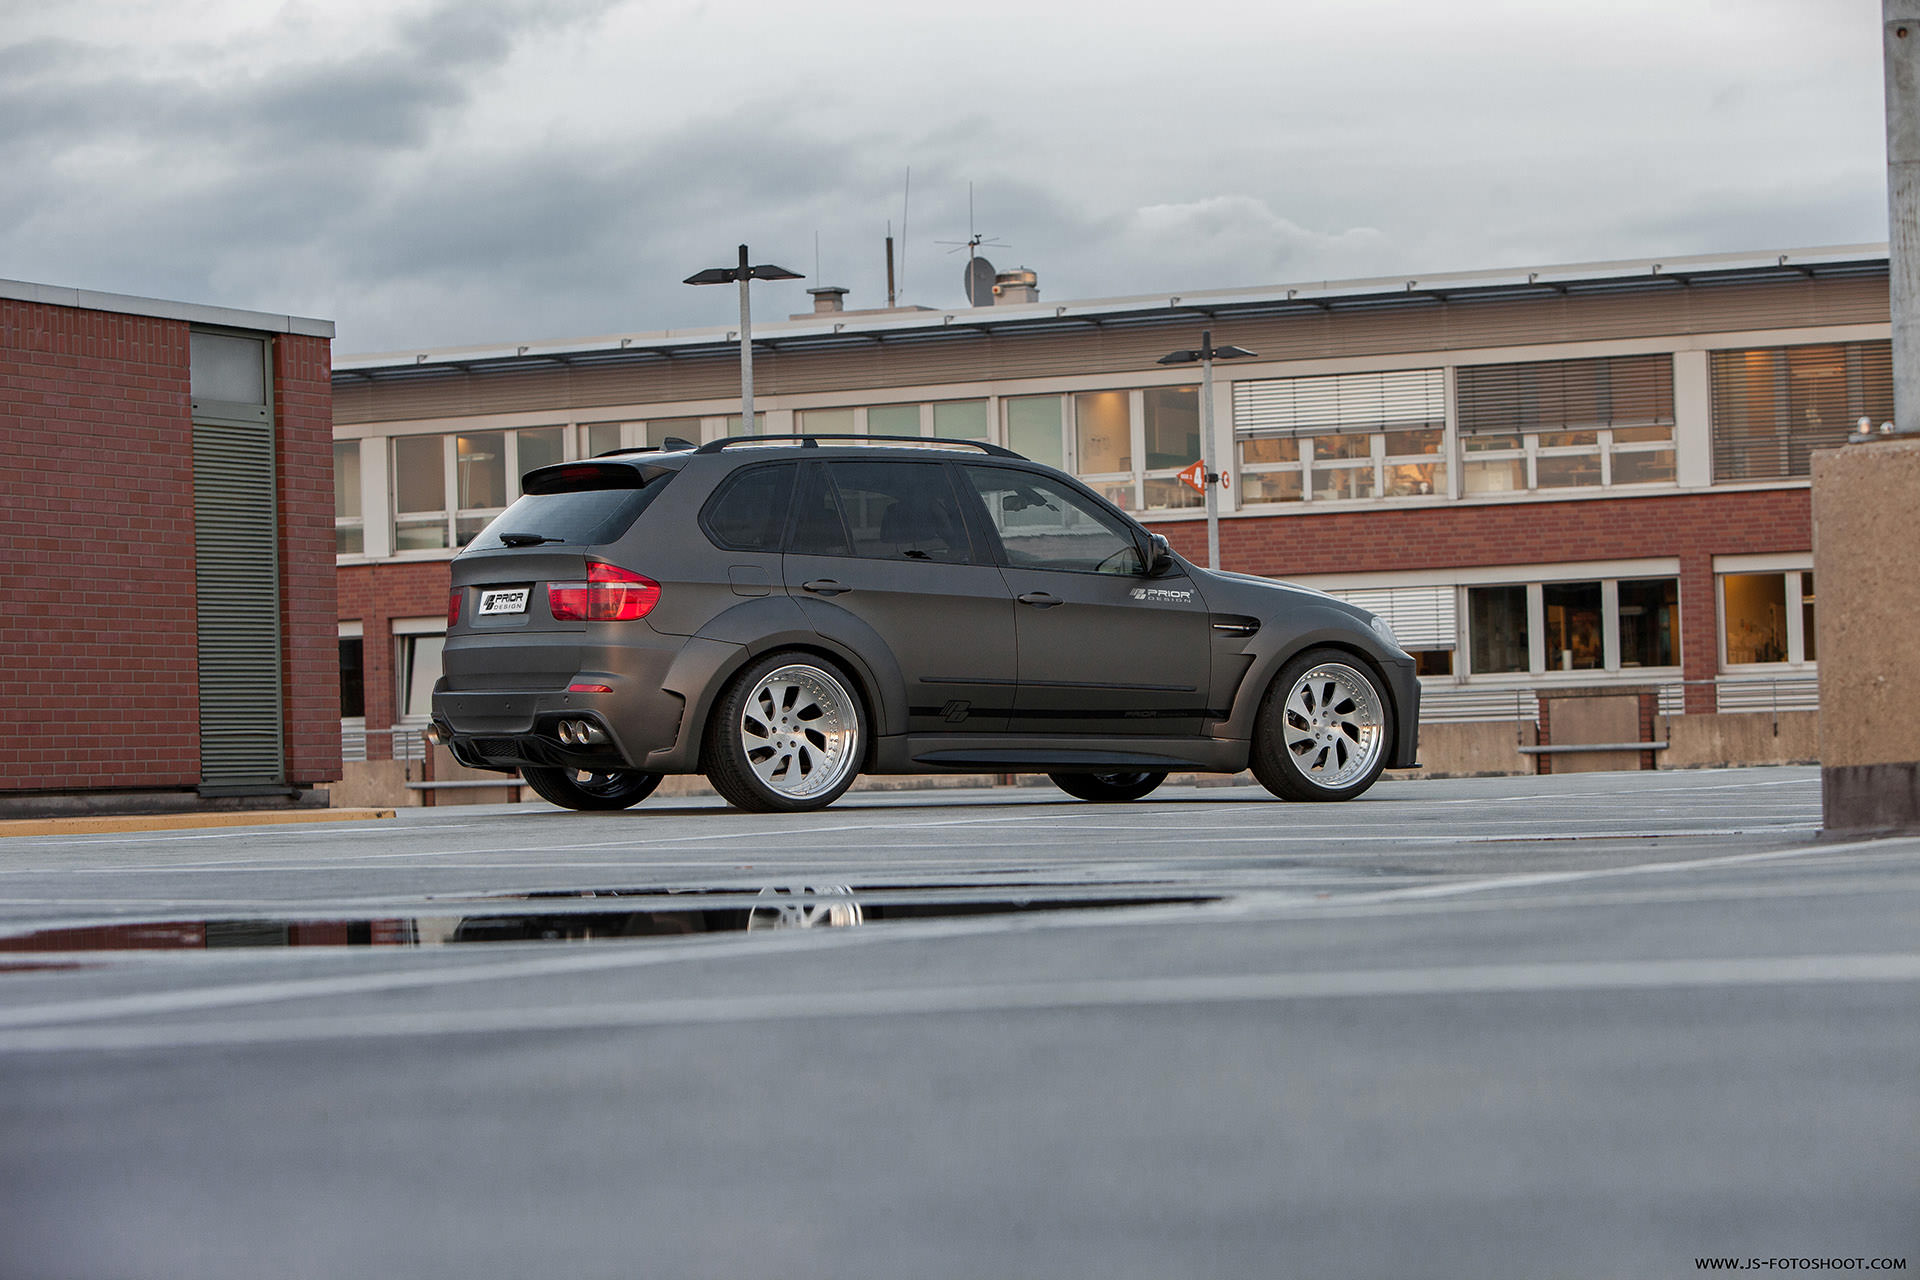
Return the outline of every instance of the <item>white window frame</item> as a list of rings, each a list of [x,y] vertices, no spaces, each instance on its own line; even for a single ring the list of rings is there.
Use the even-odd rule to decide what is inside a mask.
[[[333,443],[336,453],[344,445],[352,446],[355,453],[355,480],[358,491],[356,496],[360,514],[356,516],[335,516],[334,523],[336,538],[336,559],[359,562],[368,556],[367,535],[365,472],[368,442],[362,439],[336,438]],[[358,552],[338,552],[340,533],[346,530],[359,531],[361,548]],[[336,503],[338,496],[339,476],[337,465],[335,469]]]
[[[408,671],[407,659],[410,645],[418,659],[418,640],[435,640],[433,674],[436,679],[443,671],[442,653],[447,630],[445,616],[414,618],[395,618],[388,621],[393,653],[392,681],[394,725],[413,728],[424,727],[431,717],[431,707],[408,711],[412,692],[422,684],[421,677]],[[425,689],[429,699],[433,680],[426,680]]]
[[[1804,611],[1801,606],[1804,598],[1805,580],[1813,572],[1810,557],[1726,556],[1714,559],[1714,585],[1718,670],[1724,675],[1761,676],[1785,672],[1810,673],[1817,671],[1818,663],[1805,657]],[[1784,589],[1787,658],[1779,662],[1732,663],[1729,659],[1725,581],[1728,576],[1767,576],[1776,574],[1785,578]]]
[[[566,423],[534,423],[507,426],[484,425],[449,431],[413,433],[385,437],[384,455],[389,476],[384,484],[386,515],[394,557],[406,559],[450,557],[460,551],[459,524],[464,518],[490,522],[521,496],[520,437],[521,432],[561,429],[562,459],[582,456],[588,427],[606,423],[580,424],[575,431]],[[505,505],[493,508],[460,508],[457,438],[490,433],[501,433]],[[399,508],[397,455],[402,442],[426,438],[440,441],[443,505],[441,511],[402,512]],[[445,541],[439,547],[399,548],[401,526],[426,528],[440,525]],[[379,436],[362,440],[362,469],[366,467],[366,444]]]

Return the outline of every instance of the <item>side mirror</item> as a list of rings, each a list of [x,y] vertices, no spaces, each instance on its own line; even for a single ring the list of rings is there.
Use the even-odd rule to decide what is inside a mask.
[[[1174,563],[1173,554],[1168,540],[1161,534],[1149,534],[1149,546],[1146,558],[1146,576],[1153,577],[1163,576],[1172,570]]]

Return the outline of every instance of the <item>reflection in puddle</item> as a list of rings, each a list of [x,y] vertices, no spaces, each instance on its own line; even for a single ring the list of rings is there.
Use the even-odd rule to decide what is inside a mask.
[[[1212,903],[1218,896],[1127,893],[1118,889],[1095,897],[1074,886],[1078,896],[1047,896],[1046,890],[1061,892],[1062,886],[1024,886],[1021,896],[982,896],[997,886],[923,886],[918,889],[790,885],[751,890],[594,891],[524,895],[521,901],[553,906],[551,910],[357,919],[285,920],[263,919],[149,922],[47,929],[0,939],[0,953],[23,953],[295,947],[411,947],[491,942],[624,940],[804,928],[844,928],[883,921]],[[609,911],[589,905],[625,899],[631,906]],[[708,904],[682,907],[673,902],[691,896]]]

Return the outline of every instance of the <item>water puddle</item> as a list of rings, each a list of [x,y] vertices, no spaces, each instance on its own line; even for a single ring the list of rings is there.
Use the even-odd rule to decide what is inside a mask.
[[[552,891],[491,899],[518,908],[362,918],[237,918],[196,921],[154,921],[46,929],[0,938],[0,953],[56,953],[288,947],[413,947],[495,942],[599,942],[804,928],[845,928],[892,921],[1214,903],[1220,895],[1169,893],[1150,886],[1034,885],[811,886],[799,885],[746,889]]]

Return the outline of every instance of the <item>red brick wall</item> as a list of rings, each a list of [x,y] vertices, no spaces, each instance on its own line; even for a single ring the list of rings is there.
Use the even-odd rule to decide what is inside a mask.
[[[390,628],[392,618],[432,617],[445,615],[450,579],[450,565],[446,559],[396,564],[348,566],[338,571],[338,618],[363,623],[365,714],[368,728],[367,751],[369,759],[390,758],[390,740],[378,733],[394,724],[397,707],[394,670],[395,648]]]
[[[197,646],[189,326],[179,321],[0,299],[0,572],[8,604],[0,614],[0,723],[0,792],[191,788],[199,782]],[[281,529],[288,777],[297,785],[339,777],[337,666],[333,589],[330,343],[324,339],[279,335],[274,354]]]
[[[273,342],[274,416],[278,434],[276,455],[281,557],[281,608],[287,777],[296,786],[340,778],[339,677],[335,599],[330,341],[324,338],[281,334]]]
[[[1679,557],[1683,675],[1688,682],[1712,680],[1718,660],[1712,557],[1721,555],[1807,552],[1811,547],[1810,492],[1794,489],[1514,504],[1461,505],[1400,511],[1341,512],[1223,520],[1219,536],[1223,569],[1276,577],[1515,565],[1515,581],[1528,581],[1534,564],[1659,557]],[[1205,524],[1198,521],[1155,525],[1184,556],[1205,562]],[[1713,690],[1705,685],[1687,686],[1687,711],[1713,711]]]
[[[192,787],[199,779],[192,463],[186,323],[0,299],[0,480],[7,498],[0,512],[0,572],[7,604],[0,616],[0,714],[0,791]]]

